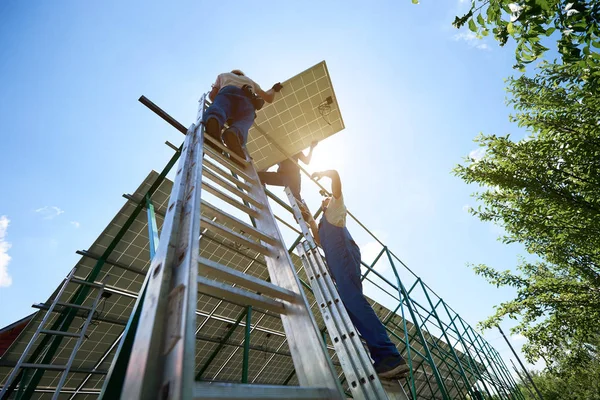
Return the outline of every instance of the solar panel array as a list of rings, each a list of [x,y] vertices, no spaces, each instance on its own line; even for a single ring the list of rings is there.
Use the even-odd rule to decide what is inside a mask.
[[[96,399],[115,351],[117,342],[129,317],[149,264],[148,229],[146,215],[141,213],[121,240],[96,280],[105,284],[112,296],[101,303],[97,310],[94,323],[87,332],[87,338],[78,352],[72,373],[66,383],[61,398],[68,399],[78,392],[77,399]],[[286,342],[280,318],[272,313],[255,310],[252,316],[252,327],[249,375],[249,382],[267,384],[299,384],[295,378],[289,378],[294,369]],[[199,295],[197,311],[197,374],[244,311],[244,307],[204,295]],[[222,236],[209,232],[204,232],[201,238],[201,256],[264,279],[268,276],[263,257],[250,249],[240,247]],[[201,376],[201,380],[240,382],[245,324],[243,319]],[[135,207],[134,202],[128,201],[76,265],[76,276],[84,278],[91,272],[99,256],[107,247]],[[10,349],[3,362],[14,365],[27,344],[42,316],[38,315]],[[161,227],[172,183],[166,179],[151,198],[157,213],[157,224]],[[76,339],[69,338],[64,340],[53,362],[57,364],[66,363]],[[37,389],[50,391],[57,383],[60,373],[47,371]],[[153,171],[132,196],[140,201],[150,186],[159,175]],[[324,328],[324,324],[311,293],[306,292],[319,327]],[[371,301],[374,309],[383,321],[392,313],[389,309]],[[403,337],[401,317],[395,315],[393,330],[399,337]],[[292,257],[301,279],[307,280],[299,258],[294,253]],[[202,212],[207,218],[218,219],[217,215],[205,206]],[[11,368],[0,367],[0,381],[4,382]],[[339,374],[343,376],[331,345],[330,352]],[[69,284],[66,295],[72,295],[79,285]],[[51,394],[38,392],[36,398],[50,398]],[[76,332],[83,322],[72,324],[71,332]],[[392,338],[401,350],[405,347],[399,339]],[[423,390],[421,398],[429,398],[429,390]],[[41,307],[47,307],[52,301],[52,296]],[[91,297],[82,304],[91,305]],[[408,322],[409,328],[414,335],[414,327]],[[417,350],[424,351],[417,345],[413,344]]]
[[[143,211],[135,219],[101,268],[95,282],[103,283],[111,296],[102,300],[94,315],[93,323],[86,333],[86,339],[77,354],[72,371],[61,393],[60,399],[93,399],[97,398],[124,328],[130,315],[150,264],[148,225],[146,215]],[[264,169],[283,160],[285,156],[260,133],[268,132],[269,137],[291,154],[306,148],[313,140],[321,140],[343,129],[344,125],[325,63],[321,62],[286,82],[278,99],[259,112],[247,146],[258,169]],[[198,380],[240,382],[241,376],[245,321],[243,317],[245,307],[199,293],[197,308],[196,374]],[[298,385],[280,317],[269,312],[253,310],[251,323],[249,383]],[[201,256],[263,279],[269,278],[264,258],[253,250],[243,247],[216,233],[204,230],[201,237]],[[76,266],[76,276],[84,279],[94,270],[100,257],[106,250],[158,176],[153,170],[146,178],[88,250],[84,251]],[[4,382],[40,323],[44,313],[40,311],[0,360],[0,384]],[[393,340],[404,355],[404,323],[400,317],[374,301],[370,301],[381,320],[389,319]],[[158,226],[160,230],[173,183],[165,179],[152,196]],[[37,389],[35,398],[50,399],[59,379],[59,371],[46,371]],[[441,394],[433,395],[434,388],[427,387],[424,374],[431,375],[431,368],[419,369],[415,377],[420,399],[441,398]],[[52,364],[66,364],[76,339],[64,338]],[[240,230],[230,225],[209,207],[202,207],[202,215],[242,234]],[[236,216],[241,214],[203,191],[203,199]],[[321,329],[325,326],[312,294],[306,290],[316,321]],[[308,281],[299,258],[293,253],[292,258],[301,280]],[[79,332],[86,312],[82,311],[70,328],[70,332]],[[425,333],[426,339],[442,349],[448,350],[448,344]],[[330,355],[342,380],[343,374],[333,348],[329,346]],[[62,298],[69,299],[79,287],[70,282]],[[47,301],[35,307],[47,310],[59,289]],[[451,372],[441,365],[440,371],[448,380]],[[415,327],[407,321],[410,336],[415,334]],[[411,343],[415,350],[425,352],[418,343]],[[421,365],[422,359],[413,354],[414,363]],[[58,313],[53,314],[48,325],[56,321]],[[92,301],[90,296],[82,305],[89,306]]]

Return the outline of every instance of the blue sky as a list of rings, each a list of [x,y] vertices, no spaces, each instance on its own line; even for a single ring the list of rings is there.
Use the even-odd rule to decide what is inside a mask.
[[[182,135],[162,122],[136,101],[142,93],[187,126],[194,120],[198,96],[208,89],[218,73],[239,67],[265,88],[290,77],[325,59],[347,129],[317,146],[312,170],[336,167],[341,173],[347,206],[471,325],[491,314],[493,305],[511,298],[511,290],[493,288],[467,268],[466,263],[484,263],[502,269],[514,267],[524,250],[518,245],[507,246],[496,241],[501,229],[478,221],[465,211],[475,187],[469,187],[449,173],[455,164],[476,148],[472,140],[478,133],[519,133],[508,121],[503,79],[512,73],[514,54],[512,47],[499,48],[493,40],[478,41],[469,33],[451,28],[452,19],[469,4],[463,1],[423,1],[416,6],[405,0],[370,4],[352,1],[306,2],[293,6],[287,2],[182,1],[177,3],[104,1],[95,3],[71,1],[27,3],[12,1],[0,2],[0,169],[2,173],[0,200],[0,327],[32,313],[31,304],[44,301],[79,258],[74,251],[88,247],[123,204],[122,193],[132,192],[151,169],[161,170],[173,152],[163,142],[181,143]],[[367,258],[376,247],[368,236],[358,232],[355,236]],[[495,331],[486,336],[508,361],[508,350]],[[311,206],[318,206],[316,193],[305,194]]]

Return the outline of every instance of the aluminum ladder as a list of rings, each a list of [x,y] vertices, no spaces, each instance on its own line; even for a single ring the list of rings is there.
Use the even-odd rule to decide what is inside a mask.
[[[340,299],[334,282],[330,274],[325,260],[319,251],[318,247],[300,210],[300,205],[288,187],[285,190],[294,214],[305,239],[297,245],[296,249],[300,257],[316,300],[344,373],[354,399],[376,400],[407,400],[408,397],[399,379],[389,380],[380,380],[377,375],[370,359],[361,340],[358,335],[345,307]]]
[[[265,193],[252,162],[242,159],[204,133],[201,122],[205,104],[203,96],[195,123],[187,131],[157,249],[151,262],[142,306],[119,397],[126,400],[168,399],[173,400],[204,399],[344,399],[343,392],[289,255],[285,247]],[[280,314],[300,386],[279,386],[206,382],[194,382],[197,292],[245,306],[249,305]],[[270,283],[200,256],[200,230],[207,229],[264,255],[270,277]],[[201,199],[201,191],[206,191],[253,218],[255,227],[246,223]],[[219,216],[215,221],[201,215],[201,207],[207,207]],[[242,230],[256,242],[223,225],[219,220]],[[221,164],[225,169],[218,168],[215,163]],[[235,176],[224,171],[234,171]]]
[[[62,371],[55,390],[52,396],[52,400],[57,400],[60,395],[60,391],[65,383],[78,351],[86,337],[86,333],[104,293],[104,285],[88,281],[75,277],[76,268],[73,268],[66,278],[63,284],[54,298],[50,306],[45,312],[44,316],[8,378],[0,394],[0,399],[8,399],[10,395],[9,391],[20,370],[39,369],[57,371]],[[37,339],[42,335],[66,338],[72,338],[77,339],[66,364],[44,364],[33,362],[26,362],[28,356]],[[70,332],[59,327],[56,329],[47,329],[46,326],[50,322],[51,316],[58,306],[61,310],[67,309],[88,312],[84,323],[77,332]],[[71,283],[88,287],[89,289],[96,290],[96,294],[91,305],[85,306],[61,301],[67,287]]]

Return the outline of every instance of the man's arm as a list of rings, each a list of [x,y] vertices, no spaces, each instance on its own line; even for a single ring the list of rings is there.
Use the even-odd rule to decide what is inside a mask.
[[[275,97],[275,93],[280,91],[282,89],[282,85],[280,83],[276,83],[272,88],[267,91],[262,90],[257,84],[256,89],[256,93],[268,103],[272,103]]]
[[[311,214],[306,210],[302,211],[302,216],[309,227],[312,233],[312,235],[316,244],[320,246],[320,239],[318,229],[316,222]]]
[[[311,143],[311,144],[308,155],[304,155],[303,151],[299,153],[298,158],[301,161],[305,164],[308,165],[310,162],[312,158],[313,151],[316,146],[318,143],[318,141],[315,141]]]
[[[331,190],[333,195],[336,199],[341,197],[342,193],[342,189],[340,176],[336,170],[325,170],[327,171],[316,172],[311,175],[312,178],[316,178],[317,180],[325,176],[331,179],[332,183]]]
[[[221,87],[220,82],[220,75],[218,75],[216,80],[214,84],[212,86],[211,90],[209,94],[209,99],[213,102]]]

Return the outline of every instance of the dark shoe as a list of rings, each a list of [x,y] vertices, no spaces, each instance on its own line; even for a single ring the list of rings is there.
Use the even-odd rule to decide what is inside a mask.
[[[221,129],[222,129],[217,119],[213,117],[209,117],[207,121],[205,123],[205,132],[219,143],[221,142]]]
[[[246,160],[246,155],[244,150],[240,142],[240,139],[236,132],[230,130],[226,130],[223,135],[223,139],[225,144],[230,151],[232,153],[238,156],[243,160]],[[231,160],[239,165],[243,168],[245,168],[245,165],[239,162],[235,157],[231,157]]]
[[[374,365],[376,372],[380,378],[392,378],[401,377],[405,375],[409,372],[409,367],[405,360],[400,357],[391,356],[384,359],[378,363]]]

